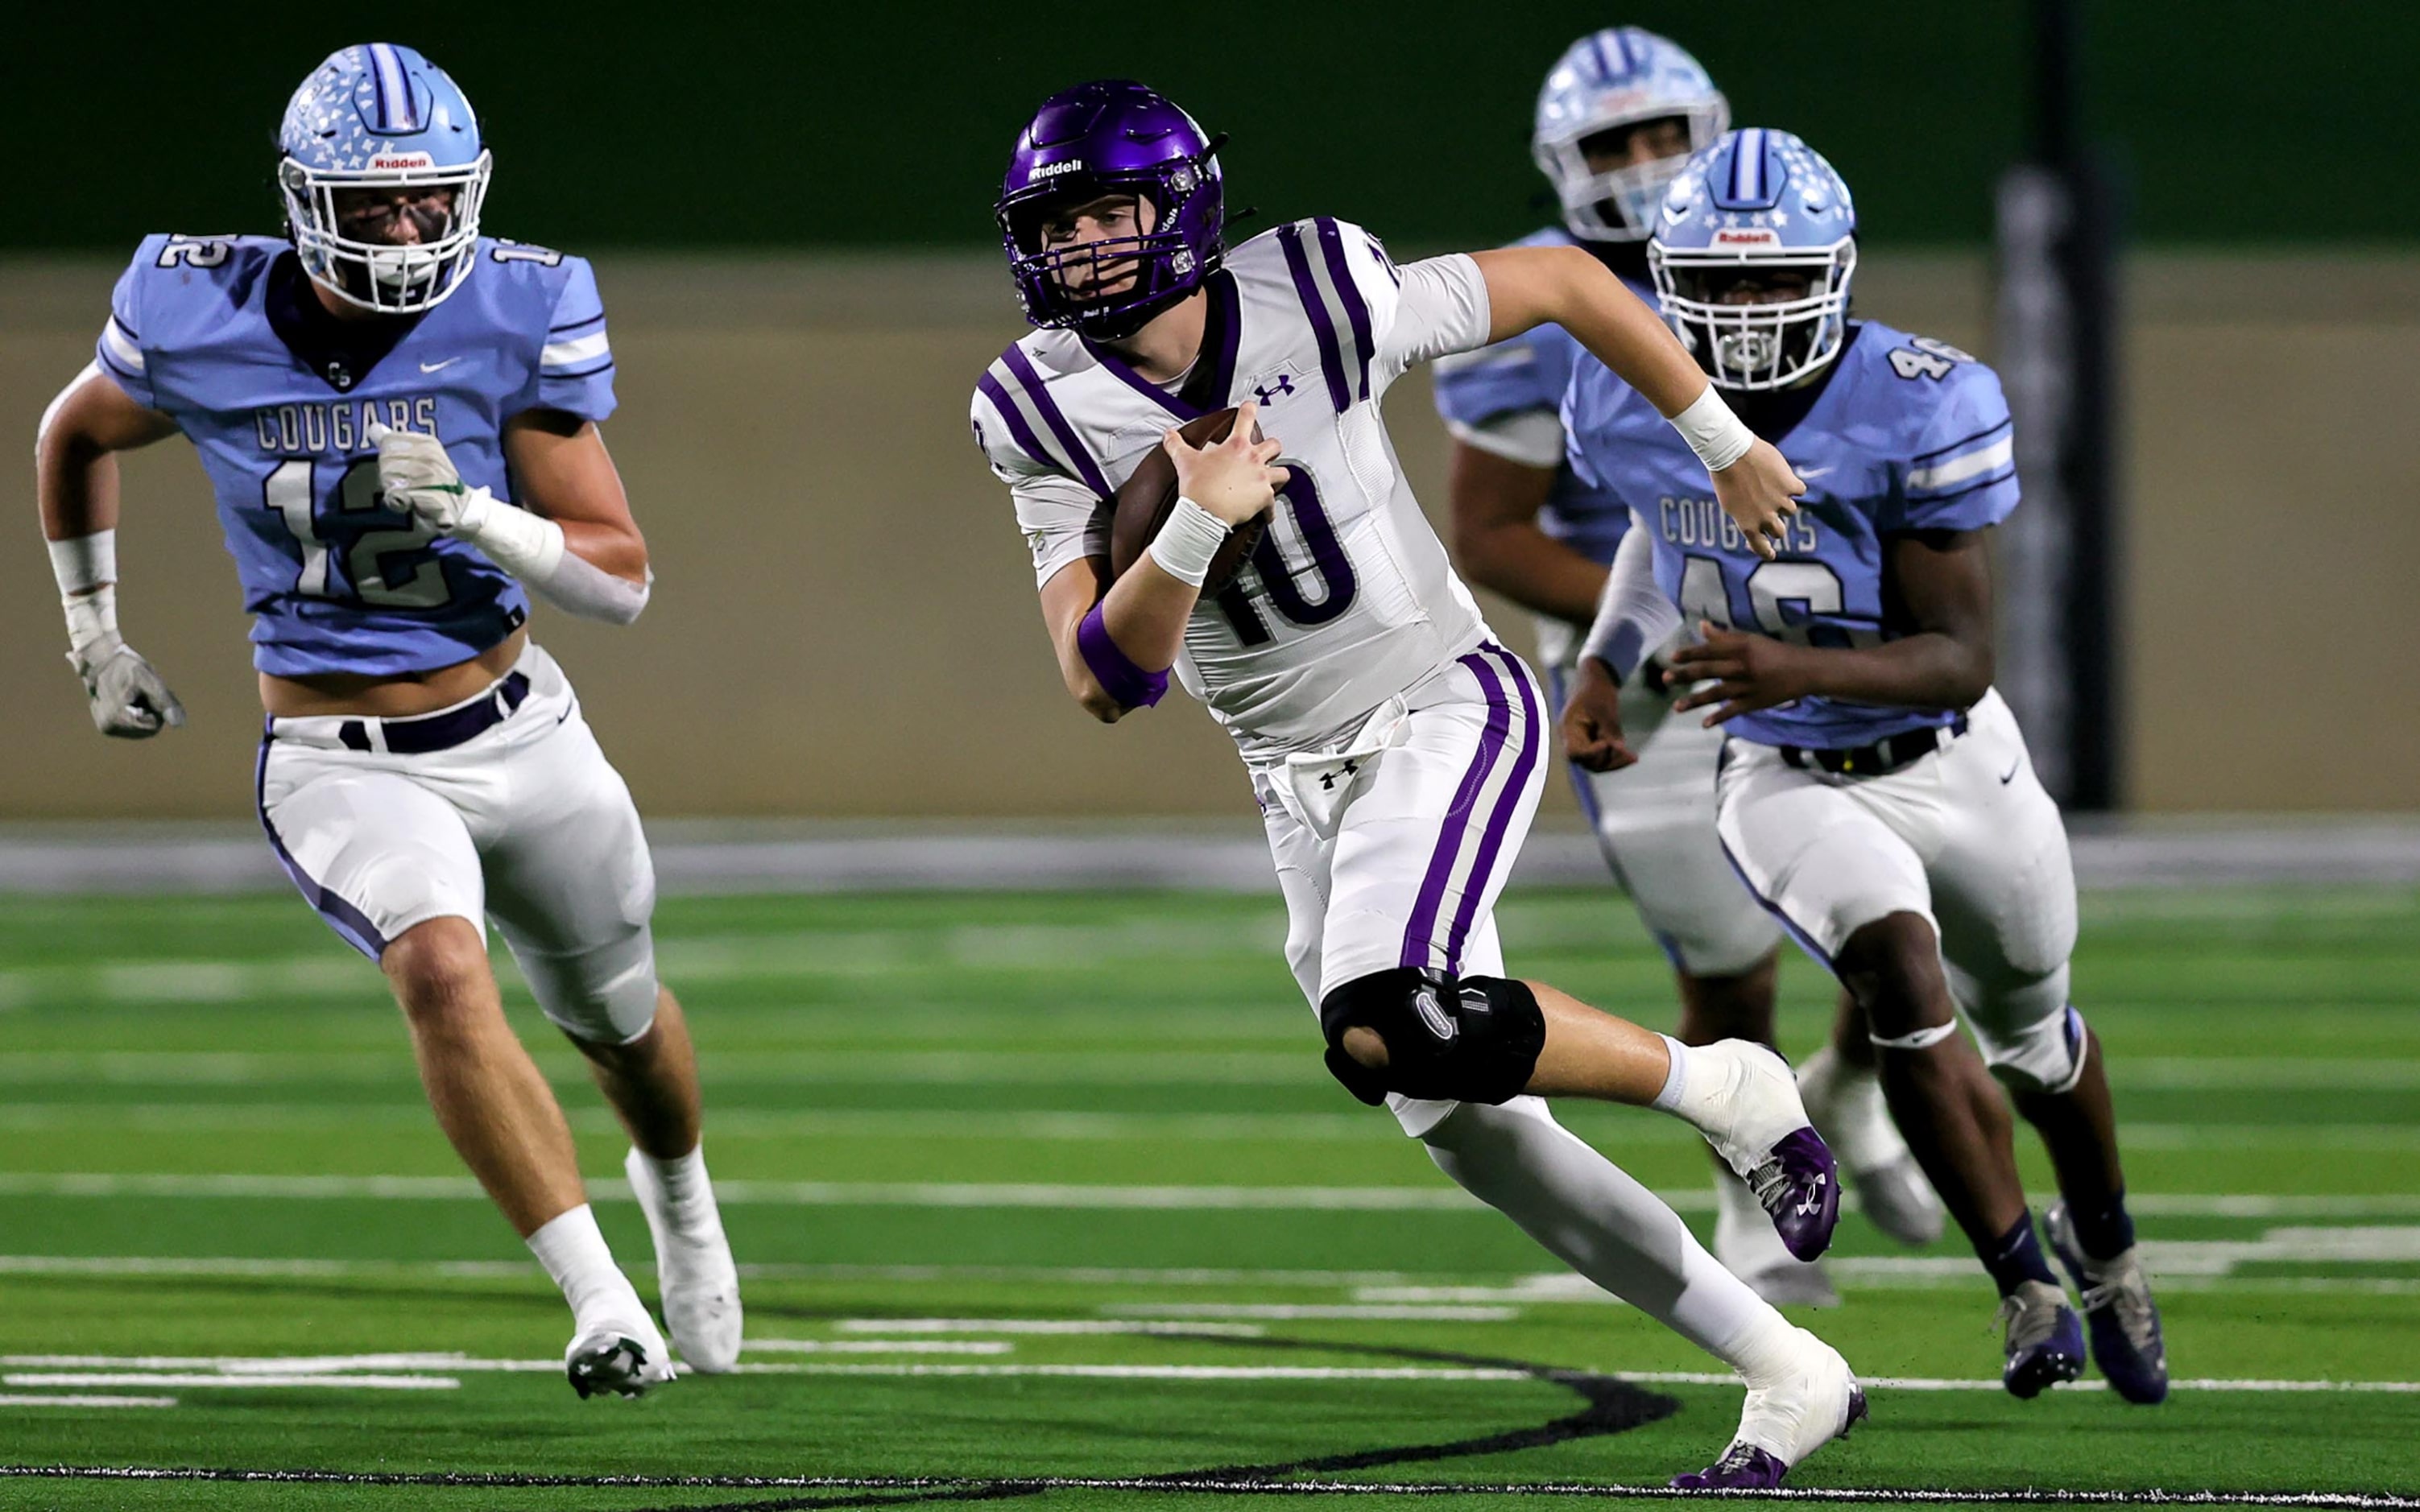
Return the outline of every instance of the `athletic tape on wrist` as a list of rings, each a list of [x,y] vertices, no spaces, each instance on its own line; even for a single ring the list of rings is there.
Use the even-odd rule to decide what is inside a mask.
[[[1102,688],[1125,709],[1153,706],[1164,696],[1168,684],[1167,671],[1150,671],[1134,663],[1117,644],[1106,626],[1103,603],[1097,601],[1080,623],[1078,635],[1078,652]]]
[[[67,597],[62,601],[72,649],[80,656],[95,644],[118,640],[120,637],[116,612],[115,584],[104,584],[90,592]]]
[[[475,491],[465,517],[473,522],[458,530],[458,536],[476,546],[500,566],[525,581],[538,583],[551,579],[567,548],[561,525],[496,499],[484,487]]]
[[[1162,527],[1146,550],[1164,572],[1198,589],[1204,583],[1214,558],[1228,537],[1229,526],[1191,499],[1180,497]]]
[[[110,529],[46,543],[56,580],[63,598],[85,593],[116,581],[117,575],[115,549],[115,529]]]
[[[1732,465],[1753,446],[1754,433],[1732,412],[1710,382],[1700,396],[1669,421],[1682,435],[1711,473]]]

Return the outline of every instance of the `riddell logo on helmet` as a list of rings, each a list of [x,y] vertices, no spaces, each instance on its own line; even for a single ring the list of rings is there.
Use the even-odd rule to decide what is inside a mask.
[[[369,167],[374,170],[392,170],[427,168],[435,166],[433,157],[425,151],[407,153],[378,153],[371,158]]]
[[[1060,162],[1044,164],[1035,167],[1029,173],[1029,182],[1050,178],[1061,175],[1081,171],[1085,165],[1081,160],[1070,160]]]
[[[1777,232],[1768,228],[1738,229],[1726,228],[1715,232],[1713,244],[1718,247],[1742,248],[1778,248],[1782,242]]]

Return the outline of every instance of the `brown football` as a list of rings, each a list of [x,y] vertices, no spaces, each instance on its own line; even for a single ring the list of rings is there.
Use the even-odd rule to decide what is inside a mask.
[[[1171,513],[1179,496],[1174,465],[1164,447],[1156,446],[1145,455],[1134,472],[1117,491],[1112,507],[1110,555],[1113,577],[1121,576],[1135,564]],[[1230,585],[1260,539],[1267,518],[1265,513],[1232,530],[1213,560],[1201,591],[1202,597],[1214,596]],[[1199,447],[1228,438],[1238,411],[1231,408],[1202,416],[1179,427],[1187,442]],[[1263,439],[1256,424],[1254,440]]]

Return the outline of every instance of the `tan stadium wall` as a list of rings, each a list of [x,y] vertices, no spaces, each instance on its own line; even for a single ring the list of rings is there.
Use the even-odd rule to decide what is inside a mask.
[[[1111,731],[1095,727],[1063,696],[1038,624],[1022,545],[967,432],[970,380],[1019,329],[1001,273],[978,255],[881,259],[601,259],[623,403],[606,431],[650,542],[659,580],[646,618],[618,631],[541,613],[537,630],[577,679],[590,717],[648,812],[659,815],[998,816],[1249,813],[1232,748],[1182,696]],[[2128,792],[2150,810],[2393,810],[2420,806],[2420,451],[2407,438],[2420,386],[2420,258],[2137,258],[2129,274],[2124,427],[2128,554],[2123,623]],[[236,586],[198,463],[176,441],[127,459],[120,552],[125,627],[186,701],[191,725],[148,744],[103,741],[85,721],[35,526],[28,450],[42,405],[88,359],[115,270],[100,263],[0,263],[0,432],[19,438],[0,501],[0,819],[244,816],[258,719]],[[1988,288],[1980,258],[1873,255],[1860,271],[1860,308],[1875,316],[1988,351]],[[1388,402],[1397,445],[1424,498],[1441,505],[1443,437],[1417,374]],[[1497,624],[1517,647],[1529,642],[1524,616],[1497,608]]]

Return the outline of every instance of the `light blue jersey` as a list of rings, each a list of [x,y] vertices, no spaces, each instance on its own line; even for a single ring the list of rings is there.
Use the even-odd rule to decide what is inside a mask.
[[[615,407],[604,314],[588,263],[552,251],[484,238],[458,293],[423,314],[340,323],[319,307],[292,251],[282,239],[147,237],[117,285],[99,347],[99,363],[138,404],[169,414],[200,452],[250,614],[256,668],[271,674],[398,674],[460,663],[500,642],[527,618],[523,589],[472,545],[434,534],[409,515],[383,506],[370,424],[439,435],[467,485],[512,498],[501,440],[505,422],[523,411],[547,409],[598,422]]]
[[[1872,322],[1854,323],[1827,386],[1777,445],[1808,487],[1776,560],[1761,562],[1716,501],[1704,469],[1668,421],[1593,359],[1580,359],[1562,412],[1573,464],[1585,479],[1606,487],[1638,514],[1653,535],[1655,578],[1693,627],[1699,619],[1807,645],[1870,646],[1908,634],[1911,628],[1885,607],[1884,566],[1886,538],[1912,530],[1978,530],[2002,520],[2019,502],[2009,412],[1995,374],[1957,349]],[[1858,747],[1905,731],[1947,724],[1956,711],[1890,707],[1810,698],[1732,719],[1731,733],[1761,744],[1829,748]]]
[[[1480,350],[1445,359],[1432,365],[1433,388],[1438,411],[1450,424],[1475,427],[1514,413],[1557,410],[1576,362],[1589,356],[1575,339],[1559,325],[1545,324]],[[1565,461],[1539,515],[1541,529],[1599,563],[1609,563],[1630,517],[1610,493],[1582,481]],[[1559,226],[1533,232],[1512,246],[1576,246],[1576,239]],[[1655,294],[1646,284],[1623,280],[1652,309]]]

